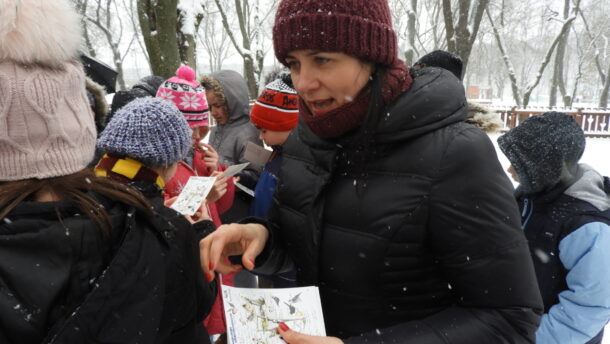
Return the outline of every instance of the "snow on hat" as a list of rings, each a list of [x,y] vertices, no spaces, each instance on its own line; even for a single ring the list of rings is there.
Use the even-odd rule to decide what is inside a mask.
[[[498,138],[499,147],[507,157],[515,169],[519,177],[522,191],[527,194],[537,193],[555,185],[560,182],[564,169],[576,166],[584,151],[586,142],[583,130],[576,122],[573,117],[561,112],[547,112],[541,115],[532,116],[517,126]]]
[[[151,167],[166,166],[184,159],[189,151],[191,144],[191,131],[184,116],[171,102],[162,99],[149,97],[135,99],[119,110],[108,124],[98,140],[97,147],[101,151],[131,158]]]
[[[297,92],[280,78],[267,85],[258,98],[252,108],[251,113],[251,122],[258,127],[275,131],[286,131],[290,130],[296,126],[298,121],[298,99]]]
[[[177,69],[176,76],[165,81],[159,88],[156,96],[170,101],[174,103],[182,113],[186,119],[190,128],[194,128],[209,125],[209,109],[207,99],[205,94],[205,90],[199,83],[195,81],[195,73],[189,66],[182,66]]]
[[[79,16],[67,0],[42,1],[36,0],[7,0],[0,3],[0,181],[11,181],[35,178],[41,179],[69,175],[86,168],[94,155],[96,132],[94,116],[90,108],[85,86],[85,76],[82,66],[78,61],[81,33]]]

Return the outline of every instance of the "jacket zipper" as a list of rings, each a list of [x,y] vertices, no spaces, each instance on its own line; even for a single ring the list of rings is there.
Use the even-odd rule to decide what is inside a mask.
[[[533,213],[533,201],[531,201],[527,198],[525,198],[523,202],[523,204],[522,217],[525,218],[522,225],[522,229],[525,229]]]

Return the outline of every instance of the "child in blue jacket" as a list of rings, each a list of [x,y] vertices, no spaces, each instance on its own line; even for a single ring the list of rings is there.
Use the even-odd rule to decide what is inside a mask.
[[[272,147],[273,151],[262,172],[254,190],[254,199],[251,205],[250,216],[266,218],[278,183],[278,175],[282,158],[282,146],[286,141],[292,130],[298,124],[298,96],[292,85],[289,74],[284,74],[279,78],[268,84],[258,98],[251,111],[251,121],[259,131],[259,138],[267,145]],[[286,287],[295,286],[295,280],[294,271],[271,277],[274,287]]]
[[[542,344],[602,343],[604,327],[610,318],[610,220],[610,180],[586,165],[578,163],[584,151],[586,141],[582,129],[571,116],[556,112],[548,112],[530,118],[498,139],[499,146],[512,164],[509,171],[520,184],[516,192],[521,211],[523,228],[530,245],[540,290],[543,298],[545,310],[540,326],[536,333],[536,342]]]

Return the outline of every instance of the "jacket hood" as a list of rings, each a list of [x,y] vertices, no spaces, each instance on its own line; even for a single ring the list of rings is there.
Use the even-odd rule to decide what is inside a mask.
[[[596,207],[600,211],[605,211],[610,209],[610,189],[609,180],[604,177],[591,167],[585,164],[579,164],[579,168],[581,171],[580,176],[565,192],[566,195],[582,200],[591,204]]]
[[[80,18],[67,0],[54,0],[50,1],[36,0],[0,0],[0,60],[10,60],[20,64],[41,64],[56,67],[70,60],[78,58],[81,45],[81,33]]]
[[[467,115],[465,92],[461,82],[448,71],[440,68],[423,68],[414,79],[411,88],[404,93],[386,112],[381,114],[376,133],[376,140],[380,143],[389,143],[414,138],[434,130],[465,119]]]
[[[574,176],[577,165],[585,149],[586,143],[584,133],[579,124],[569,115],[556,112],[548,112],[541,115],[536,115],[529,118],[497,139],[498,145],[518,174],[520,181],[520,190],[526,194],[533,194],[551,189],[560,182],[570,181]]]
[[[211,74],[210,76],[216,80],[222,87],[227,104],[229,113],[229,119],[227,124],[238,121],[243,118],[247,118],[249,121],[249,97],[248,88],[245,79],[237,72],[229,70],[223,70]]]
[[[494,112],[479,104],[470,101],[467,102],[468,108],[468,113],[467,117],[466,122],[471,124],[479,128],[485,132],[489,134],[497,133],[504,125],[498,113]]]

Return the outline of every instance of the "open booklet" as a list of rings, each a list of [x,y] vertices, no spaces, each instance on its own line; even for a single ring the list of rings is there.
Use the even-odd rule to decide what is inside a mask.
[[[318,287],[311,287],[268,289],[236,288],[222,285],[222,295],[224,304],[229,344],[255,343],[260,344],[285,344],[277,332],[278,323],[284,322],[293,330],[306,334],[320,336],[326,336]]]

